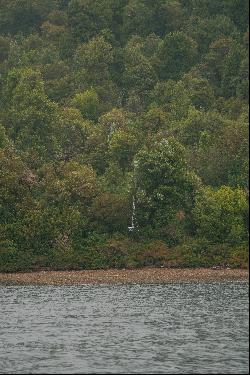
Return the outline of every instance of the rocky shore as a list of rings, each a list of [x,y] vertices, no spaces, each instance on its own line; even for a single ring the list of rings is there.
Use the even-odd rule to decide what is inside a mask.
[[[0,273],[0,284],[10,285],[17,284],[63,285],[99,284],[122,284],[163,283],[190,282],[213,282],[236,281],[248,281],[249,274],[248,270],[242,269],[213,269],[209,268],[189,269],[184,269],[154,268],[145,268],[141,269],[123,269],[93,270],[69,271],[45,271],[22,273]]]

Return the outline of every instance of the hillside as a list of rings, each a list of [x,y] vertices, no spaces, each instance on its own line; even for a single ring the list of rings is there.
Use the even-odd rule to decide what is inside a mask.
[[[148,266],[189,267],[210,267],[216,265],[246,268],[248,260],[248,167],[249,36],[248,0],[0,0],[0,272],[36,270],[45,268],[62,269],[134,268]]]

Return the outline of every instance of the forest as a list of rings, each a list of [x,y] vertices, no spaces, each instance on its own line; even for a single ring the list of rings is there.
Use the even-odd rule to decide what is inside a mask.
[[[51,269],[88,269],[156,267],[248,267],[248,147],[249,55],[248,0],[0,0],[0,272],[7,272]]]

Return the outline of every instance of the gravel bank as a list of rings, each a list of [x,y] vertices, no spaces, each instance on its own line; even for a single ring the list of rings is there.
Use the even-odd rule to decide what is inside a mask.
[[[249,276],[248,270],[238,269],[211,269],[206,268],[192,269],[179,269],[157,268],[145,268],[141,269],[123,269],[119,270],[115,269],[103,270],[64,271],[44,271],[24,273],[0,273],[0,284],[36,284],[59,285],[101,284],[118,284],[151,283],[191,282],[207,282],[230,281],[247,281]]]

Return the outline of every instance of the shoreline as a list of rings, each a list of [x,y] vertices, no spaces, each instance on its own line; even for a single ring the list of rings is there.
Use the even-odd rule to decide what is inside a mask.
[[[159,284],[185,282],[214,282],[237,281],[249,281],[249,271],[246,269],[223,269],[201,268],[160,268],[148,267],[140,269],[118,269],[96,270],[66,271],[40,271],[20,273],[0,273],[0,285],[25,285],[29,284],[44,285],[86,285],[90,284],[94,285],[103,284]]]

